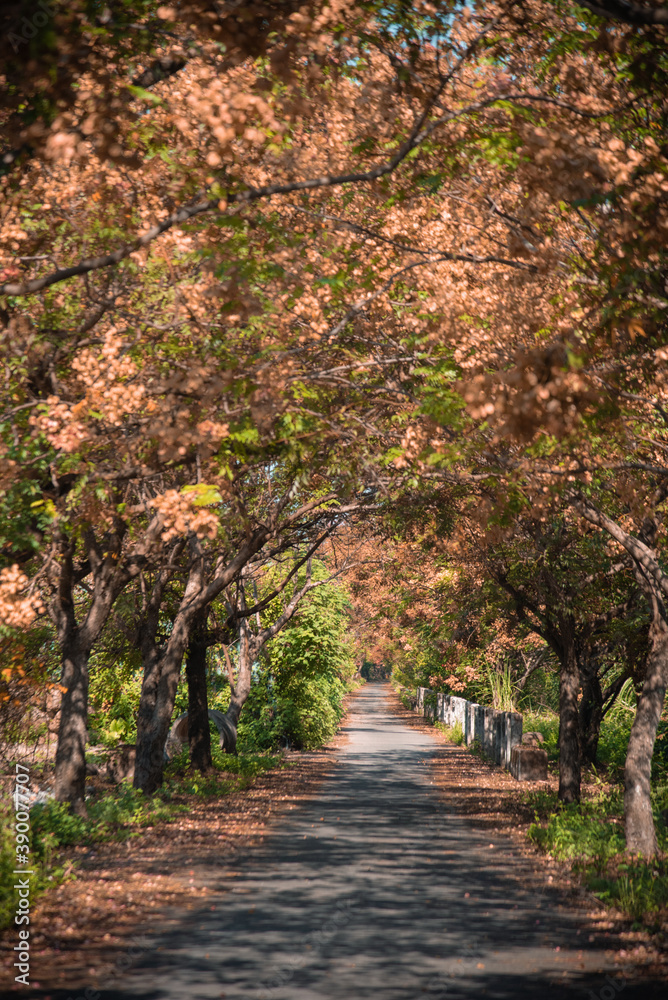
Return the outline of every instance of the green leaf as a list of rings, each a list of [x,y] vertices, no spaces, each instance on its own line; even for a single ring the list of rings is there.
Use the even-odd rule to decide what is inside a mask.
[[[180,492],[185,495],[193,495],[193,503],[197,506],[205,506],[214,504],[222,501],[222,497],[219,491],[214,485],[200,483],[202,484],[188,485],[183,487]]]
[[[164,102],[158,96],[143,88],[138,86],[129,85],[127,89],[137,98],[147,101],[155,106],[161,105]]]

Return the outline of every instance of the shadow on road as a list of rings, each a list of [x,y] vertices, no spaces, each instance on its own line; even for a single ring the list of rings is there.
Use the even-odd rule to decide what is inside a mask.
[[[292,814],[240,863],[235,879],[212,870],[208,905],[172,916],[174,923],[144,945],[127,974],[101,991],[34,991],[33,995],[92,1000],[157,1000],[161,998],[255,998],[261,1000],[329,1000],[373,997],[382,1000],[413,1000],[420,997],[467,1000],[482,996],[510,1000],[547,1000],[580,996],[611,1000],[618,993],[647,1000],[666,996],[666,983],[618,981],[610,952],[618,943],[601,935],[591,941],[557,887],[527,886],[524,862],[504,837],[494,844],[441,806],[429,782],[429,764],[436,749],[431,737],[405,726],[385,710],[385,685],[371,685],[358,695],[341,764],[316,798]]]

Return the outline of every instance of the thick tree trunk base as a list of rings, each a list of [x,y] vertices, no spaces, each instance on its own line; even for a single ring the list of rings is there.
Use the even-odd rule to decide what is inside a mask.
[[[581,765],[595,765],[597,761],[599,740],[603,714],[603,695],[598,677],[585,677],[583,681],[582,698],[580,703],[579,712],[581,759]]]
[[[165,754],[163,744],[153,734],[149,733],[138,737],[136,749],[134,778],[133,787],[142,791],[147,795],[153,795],[163,783],[164,777]]]
[[[74,646],[63,655],[62,685],[66,688],[61,705],[61,713],[55,764],[54,794],[57,801],[68,802],[75,813],[86,816],[85,785],[86,769],[85,754],[87,735],[88,671],[88,653]]]
[[[559,740],[559,800],[566,804],[576,803],[580,801],[581,783],[578,700],[579,684],[579,673],[574,648],[570,647],[562,660],[560,674],[560,717]]]
[[[624,798],[626,819],[625,828],[627,851],[634,855],[641,855],[649,859],[656,855],[658,848],[650,797],[641,783],[625,788]]]
[[[188,736],[191,766],[202,773],[213,769],[209,723],[206,672],[206,646],[195,633],[189,644],[186,660],[186,673],[188,689]]]
[[[650,647],[645,678],[629,740],[625,766],[625,792],[624,797],[626,845],[629,853],[650,858],[655,856],[658,847],[651,804],[651,768],[656,734],[662,711],[668,680],[668,624],[657,611],[650,627]]]

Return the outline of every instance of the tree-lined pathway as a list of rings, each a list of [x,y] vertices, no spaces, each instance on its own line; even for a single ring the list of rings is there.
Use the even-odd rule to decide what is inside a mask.
[[[590,942],[577,914],[565,907],[558,888],[528,887],[526,864],[505,837],[494,836],[494,845],[448,809],[431,784],[430,764],[439,747],[430,735],[409,727],[390,712],[387,685],[370,685],[359,691],[347,720],[348,743],[340,752],[340,764],[318,795],[281,820],[243,862],[235,862],[235,873],[211,871],[210,894],[201,909],[182,914],[154,938],[116,989],[101,990],[101,998],[205,998],[293,1000],[332,1000],[373,997],[383,1000],[411,1000],[423,996],[463,1000],[486,996],[511,1000],[593,996],[607,999],[622,987],[624,997],[664,997],[666,984],[622,982],[602,942]]]

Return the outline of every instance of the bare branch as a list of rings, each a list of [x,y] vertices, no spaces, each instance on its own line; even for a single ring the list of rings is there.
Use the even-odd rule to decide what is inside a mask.
[[[668,7],[651,7],[629,2],[625,0],[577,0],[578,4],[586,8],[595,14],[608,20],[619,21],[633,26],[668,25]]]

